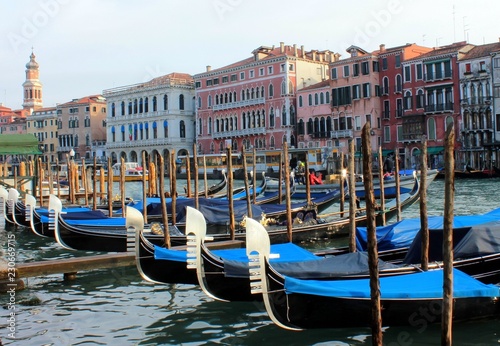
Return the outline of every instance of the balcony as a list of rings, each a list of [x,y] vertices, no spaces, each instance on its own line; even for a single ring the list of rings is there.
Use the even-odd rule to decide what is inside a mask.
[[[179,140],[179,143],[182,139],[178,138],[172,139],[174,138],[156,138],[158,139],[140,140],[127,141],[111,142],[106,143],[106,149],[125,148],[141,147],[152,146],[160,146],[171,145]]]
[[[330,131],[330,136],[332,139],[347,138],[353,138],[353,130],[338,130],[336,131]]]
[[[228,103],[213,105],[212,106],[213,111],[225,110],[230,109],[243,107],[248,106],[252,106],[261,104],[265,104],[265,99],[266,98],[262,97],[261,98],[239,101]]]
[[[321,131],[323,132],[314,132],[309,135],[313,138],[330,138],[330,133],[326,131]],[[331,131],[329,132],[334,132],[332,131]]]
[[[454,103],[452,102],[446,102],[448,103],[443,103],[426,105],[425,108],[425,112],[428,113],[432,113],[449,112],[454,110]]]
[[[492,102],[492,97],[488,96],[489,97],[474,97],[466,98],[461,100],[461,105],[462,107],[475,106],[481,106],[490,105]]]
[[[437,81],[447,79],[451,79],[452,77],[452,71],[450,70],[443,70],[439,71],[435,72],[437,73],[429,74],[424,74],[424,81],[428,82],[433,81]]]
[[[228,138],[239,137],[255,135],[261,135],[266,133],[266,128],[264,127],[258,127],[256,128],[250,128],[238,130],[214,132],[212,136],[213,136],[214,139],[219,139]]]

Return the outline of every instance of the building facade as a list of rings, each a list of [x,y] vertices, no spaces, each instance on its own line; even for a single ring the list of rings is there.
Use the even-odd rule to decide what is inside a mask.
[[[500,58],[496,58],[495,52],[500,51],[500,42],[473,47],[459,62],[460,94],[461,99],[460,104],[462,117],[460,126],[461,158],[463,165],[475,169],[492,169],[498,161],[496,150],[498,146],[496,139],[500,138],[496,124],[497,122],[494,104],[498,104],[499,100],[493,98],[493,93],[495,86],[493,72],[500,67]]]
[[[195,136],[195,94],[193,78],[189,74],[179,73],[172,73],[153,79],[149,82],[104,90],[103,94],[106,98],[109,111],[106,122],[107,142],[106,147],[107,155],[112,157],[113,162],[117,162],[122,156],[126,161],[141,162],[143,151],[148,156],[160,154],[164,157],[167,168],[171,152],[177,156],[192,153]]]
[[[38,140],[41,146],[43,153],[41,157],[43,162],[55,162],[58,157],[58,122],[57,107],[48,107],[46,108],[40,108],[36,110],[27,118],[26,131],[29,134],[33,134]]]
[[[425,137],[428,145],[429,164],[431,168],[444,167],[444,152],[445,136],[447,128],[453,124],[455,132],[455,159],[458,166],[460,159],[458,153],[460,149],[459,137],[461,117],[460,104],[459,67],[458,62],[474,46],[463,42],[460,42],[436,48],[415,58],[406,60],[402,63],[407,74],[403,86],[405,97],[404,115],[396,124],[398,133],[397,140],[400,153],[405,152],[406,158],[412,160],[415,165],[419,163],[418,152],[419,144]]]
[[[305,51],[303,46],[299,48],[295,45],[291,46],[280,43],[279,47],[270,47],[262,46],[254,50],[251,57],[227,66],[213,70],[208,65],[206,72],[194,76],[196,91],[196,110],[197,123],[196,133],[198,154],[216,154],[224,152],[225,148],[230,145],[233,151],[239,151],[243,147],[247,149],[270,150],[283,148],[283,143],[287,142],[290,147],[297,147],[297,136],[296,132],[297,116],[296,94],[299,89],[318,83],[328,78],[328,65],[334,58],[334,54],[328,51]]]
[[[80,159],[93,160],[94,157],[102,159],[96,156],[96,149],[92,147],[96,143],[106,141],[106,101],[104,97],[100,95],[94,95],[71,100],[70,102],[57,105],[58,124],[57,129],[58,144],[57,153],[60,162],[65,162],[67,157],[74,151],[74,159]]]

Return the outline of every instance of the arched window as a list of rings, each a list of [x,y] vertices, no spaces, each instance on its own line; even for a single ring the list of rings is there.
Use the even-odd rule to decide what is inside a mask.
[[[134,114],[137,114],[138,112],[138,101],[139,100],[135,99],[134,100],[133,110]]]
[[[125,115],[125,103],[123,100],[121,103],[121,114],[122,116]]]
[[[295,120],[295,109],[293,105],[290,105],[290,119],[289,124],[291,125],[295,125],[296,121]]]
[[[207,104],[208,107],[211,107],[212,105],[212,96],[210,95],[208,95]]]
[[[327,91],[325,95],[325,103],[328,104],[330,103],[330,93]]]
[[[179,126],[180,134],[180,138],[185,138],[186,136],[186,131],[185,124],[184,120],[181,120],[180,123],[180,128]]]
[[[255,97],[255,92],[254,88],[251,88],[251,95],[250,99],[254,99]]]
[[[111,116],[114,117],[115,117],[115,103],[112,103],[111,106]]]
[[[313,105],[312,96],[312,94],[309,94],[308,97],[308,105],[311,106]]]
[[[137,112],[142,113],[143,113],[143,98],[140,98],[139,101],[139,111]]]
[[[245,92],[243,89],[241,92],[241,100],[245,100]]]
[[[129,101],[128,106],[128,113],[130,116],[133,112],[133,110],[132,101]]]
[[[326,130],[326,122],[324,117],[321,117],[319,127],[320,125],[319,131],[320,129],[321,137],[327,137]]]
[[[288,125],[287,122],[287,111],[285,105],[283,105],[282,110],[282,125],[284,126]]]
[[[147,112],[149,111],[149,101],[148,97],[145,97],[144,104],[144,112],[148,113]]]
[[[169,130],[168,132],[168,121],[166,120],[165,119],[163,124],[164,126],[164,138],[168,138],[169,135],[168,134]]]
[[[210,118],[212,117],[208,118],[208,126],[207,130],[208,134],[212,134],[212,118]]]
[[[303,99],[301,94],[299,97],[299,107],[303,107]]]
[[[307,133],[308,135],[312,135],[314,131],[314,128],[313,119],[309,118],[307,125]]]
[[[386,75],[383,79],[383,89],[382,94],[388,94],[389,92],[389,80],[387,76]]]
[[[412,96],[410,91],[406,91],[405,93],[404,100],[404,108],[405,110],[409,110],[412,109]]]
[[[270,84],[269,87],[269,97],[273,97],[274,95],[274,88],[272,84]]]
[[[276,127],[275,126],[275,122],[274,111],[273,107],[271,107],[269,116],[270,116],[269,122],[269,126],[272,128]]]
[[[182,94],[180,95],[179,96],[179,108],[180,110],[184,110],[184,95]]]
[[[244,111],[242,114],[242,123],[243,129],[246,129],[247,127],[246,118],[246,114]]]
[[[261,97],[264,98],[265,96],[265,91],[264,86],[261,86]]]
[[[447,116],[446,119],[446,131],[447,131],[449,127],[454,125],[454,120],[452,116]]]
[[[333,129],[332,128],[332,119],[329,115],[326,119],[326,128],[327,134],[326,132],[327,137],[330,137],[330,134]]]
[[[324,94],[322,91],[320,94],[320,104],[324,104],[325,102],[324,98]]]
[[[155,95],[153,98],[153,112],[156,112],[157,110],[157,98]]]
[[[285,95],[286,93],[286,85],[285,81],[282,81],[281,86],[281,95]]]
[[[304,135],[305,133],[304,123],[303,119],[300,119],[298,123],[298,135]]]
[[[168,96],[166,93],[163,98],[163,110],[168,110]]]
[[[202,106],[202,101],[201,97],[198,97],[198,108],[201,108]]]
[[[270,141],[270,147],[274,148],[275,146],[275,141],[274,136],[271,136]]]
[[[315,103],[313,104],[318,105],[319,103],[318,95],[316,92],[314,95],[314,99]]]
[[[429,118],[427,124],[427,135],[429,140],[436,140],[436,128],[435,119],[433,118]]]
[[[401,93],[402,91],[402,77],[399,73],[396,77],[396,90],[394,90],[398,93]]]

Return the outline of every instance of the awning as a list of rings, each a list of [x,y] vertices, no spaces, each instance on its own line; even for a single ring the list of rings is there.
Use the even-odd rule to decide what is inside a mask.
[[[443,150],[444,152],[444,147],[442,146],[436,146],[434,147],[428,147],[427,150],[427,154],[429,155],[433,155],[442,154]],[[412,154],[413,156],[417,156],[421,155],[421,150],[419,149],[415,149]]]
[[[433,147],[428,147],[427,150],[427,154],[429,155],[442,154],[443,150],[444,152],[444,147],[442,146],[437,146]]]
[[[30,134],[2,134],[0,137],[0,155],[40,155],[43,153],[40,149],[38,139],[34,135]]]

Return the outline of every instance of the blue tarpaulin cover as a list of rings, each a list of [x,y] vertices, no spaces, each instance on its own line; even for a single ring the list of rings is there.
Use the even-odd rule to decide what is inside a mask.
[[[396,223],[386,226],[377,227],[376,231],[378,246],[378,251],[388,250],[400,248],[409,247],[416,236],[420,229],[420,218],[415,218],[411,219],[406,219]],[[463,228],[500,220],[500,207],[486,214],[458,216],[454,216],[453,223],[453,228]],[[356,234],[357,247],[358,251],[367,251],[367,227],[357,227]],[[428,218],[428,228],[431,230],[443,230],[443,216],[432,216]]]
[[[380,291],[382,299],[440,299],[443,295],[443,269],[413,274],[401,275],[380,278]],[[339,280],[326,281],[324,280],[303,280],[290,277],[285,277],[285,289],[287,294],[295,293],[315,295],[329,297],[370,299],[370,288],[369,279]],[[481,297],[500,297],[500,287],[493,285],[484,284],[468,275],[454,268],[453,273],[454,277],[453,282],[453,298]]]
[[[271,254],[280,254],[279,258],[273,259],[270,262],[280,262],[303,261],[307,259],[314,260],[320,258],[312,253],[292,243],[285,243],[283,244],[275,244],[271,245]],[[155,246],[154,255],[155,259],[164,260],[169,260],[185,262],[187,258],[187,251],[183,250],[177,250],[167,249],[159,246]],[[245,248],[239,248],[233,249],[210,250],[214,255],[218,256],[224,260],[230,260],[248,263],[248,259]]]

